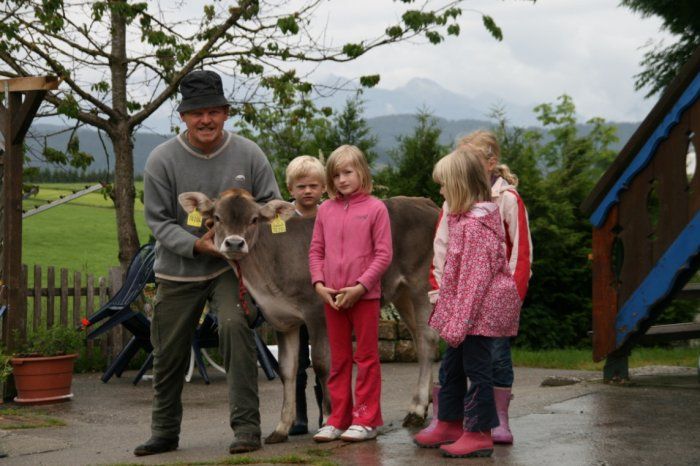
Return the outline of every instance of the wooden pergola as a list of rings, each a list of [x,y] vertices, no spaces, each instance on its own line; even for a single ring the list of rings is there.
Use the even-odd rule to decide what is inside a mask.
[[[0,192],[0,250],[1,261],[0,306],[4,307],[2,334],[3,343],[10,353],[22,341],[26,338],[26,313],[22,311],[24,290],[21,281],[22,259],[22,196],[23,146],[24,138],[42,102],[47,91],[57,89],[59,82],[58,77],[19,77],[21,78],[0,79],[0,131],[2,135],[2,146],[0,146],[0,166],[2,185]]]

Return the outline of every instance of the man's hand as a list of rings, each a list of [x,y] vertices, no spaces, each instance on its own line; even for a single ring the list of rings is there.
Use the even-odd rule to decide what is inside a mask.
[[[314,286],[316,293],[320,296],[324,303],[328,304],[330,306],[334,309],[338,310],[338,307],[335,302],[333,297],[338,291],[331,288],[326,287],[323,282],[316,282]]]
[[[345,287],[339,290],[339,295],[342,294],[341,299],[336,303],[340,309],[346,309],[350,308],[355,305],[358,300],[365,294],[367,290],[365,288],[362,284],[359,283],[351,287]]]
[[[194,251],[195,255],[204,254],[212,256],[221,258],[225,258],[220,252],[214,243],[214,230],[210,230],[205,234],[201,238],[197,239],[194,245]]]

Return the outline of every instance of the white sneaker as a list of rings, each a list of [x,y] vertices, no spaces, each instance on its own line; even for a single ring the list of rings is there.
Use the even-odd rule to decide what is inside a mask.
[[[331,425],[326,425],[321,427],[313,437],[313,440],[320,443],[325,442],[330,442],[336,440],[340,438],[343,432],[342,430],[338,429]]]
[[[372,439],[376,438],[378,429],[360,425],[351,425],[340,437],[341,440],[351,442],[358,442]]]

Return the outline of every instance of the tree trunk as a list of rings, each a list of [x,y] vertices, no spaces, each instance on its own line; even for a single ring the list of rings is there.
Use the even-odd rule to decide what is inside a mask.
[[[139,247],[139,243],[134,218],[134,208],[135,192],[133,174],[133,143],[132,136],[133,128],[128,125],[127,90],[128,63],[126,51],[126,21],[117,5],[125,3],[124,0],[112,0],[113,6],[111,10],[111,42],[110,67],[112,82],[112,107],[119,115],[110,121],[109,135],[113,145],[115,156],[115,182],[113,198],[115,204],[119,249],[118,257],[123,271],[125,272],[131,259]]]
[[[112,137],[115,156],[115,179],[113,197],[116,210],[116,220],[119,248],[119,260],[123,271],[125,271],[131,259],[139,248],[139,242],[134,217],[135,188],[134,183],[133,152],[133,141],[129,129],[118,129]]]

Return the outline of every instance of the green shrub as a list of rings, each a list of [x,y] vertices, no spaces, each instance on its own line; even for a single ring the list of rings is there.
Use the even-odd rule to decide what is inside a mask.
[[[49,329],[40,329],[28,335],[26,343],[17,354],[17,356],[26,357],[37,356],[35,357],[48,356],[54,356],[78,353],[84,345],[84,338],[82,334],[75,329],[67,327],[56,326]]]

